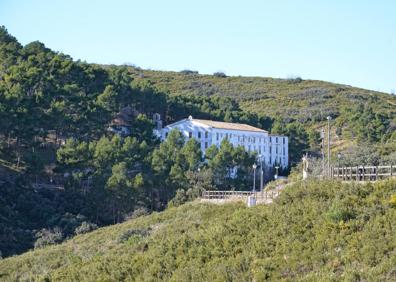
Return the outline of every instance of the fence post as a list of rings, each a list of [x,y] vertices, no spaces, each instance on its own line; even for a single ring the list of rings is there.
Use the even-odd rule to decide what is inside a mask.
[[[392,165],[390,165],[390,176],[392,179]]]
[[[342,167],[341,170],[341,178],[343,182],[344,179],[344,167]]]
[[[362,172],[363,176],[362,181],[365,181],[365,168],[366,167],[362,166]]]
[[[377,182],[378,179],[378,166],[376,166],[376,173],[375,178]]]
[[[353,179],[352,165],[350,168],[350,181],[354,180]]]

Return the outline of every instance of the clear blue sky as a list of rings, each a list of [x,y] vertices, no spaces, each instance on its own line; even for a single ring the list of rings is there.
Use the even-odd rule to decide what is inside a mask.
[[[300,76],[305,79],[318,79],[389,92],[396,89],[396,1],[347,0],[309,1],[258,1],[223,1],[207,0],[193,1],[183,0],[177,1],[169,0],[165,1],[75,0],[60,1],[52,0],[0,0],[0,23],[23,44],[36,40],[43,42],[53,50],[60,51],[87,62],[120,64],[131,63],[144,68],[178,71],[187,68],[206,74],[221,70],[230,75],[285,77]]]

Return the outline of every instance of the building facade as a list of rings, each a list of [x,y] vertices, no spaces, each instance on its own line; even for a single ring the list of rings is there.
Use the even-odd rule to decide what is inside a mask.
[[[178,129],[186,139],[194,138],[200,143],[203,153],[213,144],[219,147],[222,141],[226,139],[234,146],[243,146],[245,150],[251,152],[255,151],[258,156],[258,161],[262,161],[265,165],[270,166],[278,165],[284,168],[288,168],[288,137],[279,135],[270,134],[266,131],[249,125],[244,124],[221,122],[208,120],[194,119],[190,116],[189,118],[170,124],[158,131],[161,140],[164,140],[172,129]]]

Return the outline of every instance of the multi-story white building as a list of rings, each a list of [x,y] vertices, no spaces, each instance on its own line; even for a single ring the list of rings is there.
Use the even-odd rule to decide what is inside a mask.
[[[208,147],[214,144],[219,147],[223,139],[227,139],[233,146],[243,146],[249,152],[255,151],[261,160],[268,166],[279,165],[284,168],[288,167],[288,137],[279,135],[268,134],[265,130],[244,124],[221,122],[208,120],[194,119],[190,117],[168,125],[159,131],[161,140],[164,140],[172,129],[178,129],[186,139],[195,138],[201,145],[202,152],[205,152]]]

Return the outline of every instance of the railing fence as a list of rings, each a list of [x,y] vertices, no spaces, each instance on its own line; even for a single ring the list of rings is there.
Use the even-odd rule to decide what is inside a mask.
[[[202,194],[202,199],[209,199],[207,200],[216,199],[218,200],[223,199],[245,199],[250,196],[254,196],[257,199],[272,199],[276,198],[279,194],[279,191],[273,190],[275,191],[260,191],[256,192],[248,191],[208,191],[204,190]]]
[[[396,176],[396,171],[395,166],[392,165],[388,166],[358,166],[352,167],[354,166],[344,167],[335,167],[331,168],[330,175],[331,173],[331,178],[346,181],[375,181],[393,177]]]

